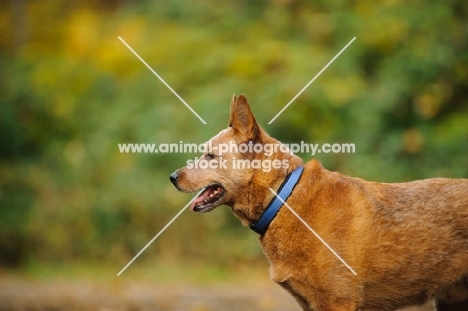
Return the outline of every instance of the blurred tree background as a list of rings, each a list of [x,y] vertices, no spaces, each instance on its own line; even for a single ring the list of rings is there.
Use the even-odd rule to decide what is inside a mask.
[[[123,1],[9,0],[0,4],[0,267],[8,268],[37,262],[52,263],[82,261],[110,263],[123,267],[192,197],[177,192],[169,182],[168,175],[198,154],[120,154],[117,143],[154,143],[203,142],[227,126],[232,93],[247,95],[258,120],[268,132],[282,141],[320,143],[351,142],[356,144],[356,154],[322,154],[318,156],[326,168],[372,180],[392,182],[440,176],[468,178],[468,2],[464,0],[366,1],[325,0],[309,1],[289,0],[239,1],[213,0]],[[140,261],[218,264],[228,268],[264,260],[256,235],[240,225],[227,208],[222,207],[207,215],[184,214],[141,256]],[[209,123],[204,126],[118,39],[119,35],[131,46]],[[355,35],[356,41],[272,124],[267,122]],[[306,162],[311,155],[301,154]]]

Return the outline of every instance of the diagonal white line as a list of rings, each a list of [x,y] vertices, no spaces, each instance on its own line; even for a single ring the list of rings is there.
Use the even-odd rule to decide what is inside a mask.
[[[338,58],[341,54],[343,52],[347,49],[356,38],[355,36],[337,55],[325,65],[319,73],[317,73],[315,77],[307,83],[307,85],[302,88],[296,95],[293,99],[291,99],[289,103],[284,106],[281,111],[280,110],[277,114],[268,124],[270,124],[282,113],[290,106],[295,99],[301,95],[303,91],[309,87],[316,79],[317,78],[327,69],[330,64]]]
[[[167,223],[165,227],[163,227],[157,235],[149,242],[147,244],[124,268],[116,275],[118,276],[126,270],[128,266],[132,264],[134,260],[140,256],[142,252],[147,249],[152,242],[153,242],[168,228],[182,213],[205,189],[204,187],[203,189],[194,196],[187,204],[187,205],[182,208],[173,218]]]
[[[355,275],[357,275],[357,273],[338,255],[320,236],[291,208],[272,188],[268,188],[296,217],[297,218],[305,225],[307,229],[313,233],[332,253]]]
[[[119,40],[140,60],[160,81],[181,101],[191,112],[199,118],[202,123],[207,124],[195,111],[192,107],[185,102],[170,86],[170,85],[166,83],[166,81],[149,66],[123,39],[119,36]]]

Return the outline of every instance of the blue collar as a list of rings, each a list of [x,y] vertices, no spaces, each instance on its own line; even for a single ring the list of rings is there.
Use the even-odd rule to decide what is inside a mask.
[[[274,196],[266,208],[259,220],[254,224],[250,225],[250,228],[257,233],[262,236],[264,235],[269,225],[276,216],[283,204],[281,200],[276,196]],[[279,198],[280,196],[285,202],[291,194],[293,190],[300,178],[304,167],[300,166],[287,176],[277,191]]]

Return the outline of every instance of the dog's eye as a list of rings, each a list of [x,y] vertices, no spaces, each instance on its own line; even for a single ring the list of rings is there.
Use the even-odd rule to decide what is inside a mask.
[[[210,159],[214,159],[216,156],[215,154],[211,153],[207,153],[206,156],[206,158]]]

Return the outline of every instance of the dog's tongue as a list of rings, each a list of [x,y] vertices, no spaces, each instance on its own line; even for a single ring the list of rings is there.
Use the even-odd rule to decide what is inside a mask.
[[[201,203],[202,202],[209,196],[210,190],[209,188],[208,188],[204,190],[196,199],[192,201],[190,208],[191,211],[193,211],[197,203]]]

